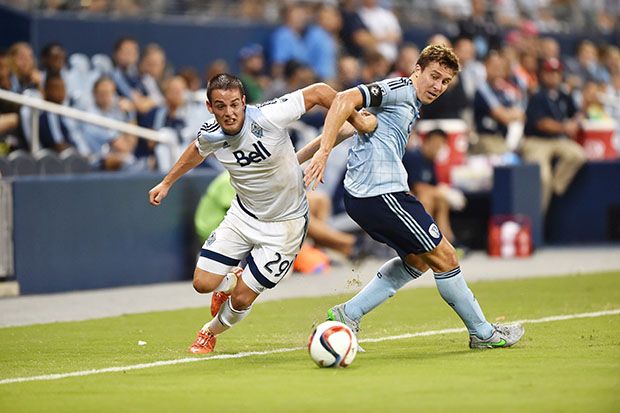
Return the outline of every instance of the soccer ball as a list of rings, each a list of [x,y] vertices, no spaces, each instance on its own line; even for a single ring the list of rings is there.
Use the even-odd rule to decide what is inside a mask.
[[[352,363],[357,353],[357,341],[354,333],[349,327],[342,323],[335,321],[326,321],[317,326],[312,333],[309,339],[308,348],[310,356],[315,363],[320,367],[346,367]]]

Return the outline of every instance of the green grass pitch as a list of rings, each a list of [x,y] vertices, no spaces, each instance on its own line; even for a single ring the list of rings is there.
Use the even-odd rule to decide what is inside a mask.
[[[0,384],[0,412],[379,412],[477,412],[481,411],[522,412],[620,412],[620,315],[526,324],[525,339],[512,349],[469,351],[466,332],[369,343],[348,369],[319,369],[311,362],[305,349],[233,359],[205,360],[197,362],[42,381]],[[45,375],[196,357],[185,353],[197,330],[209,317],[206,308],[139,314],[97,320],[0,329],[0,379]],[[602,274],[470,283],[489,320],[507,321],[620,309],[620,272]],[[348,295],[258,303],[244,322],[219,338],[216,354],[304,347],[313,324],[323,321],[325,310]],[[462,323],[432,287],[402,291],[363,320],[361,339],[460,327]],[[138,347],[139,339],[148,343]]]

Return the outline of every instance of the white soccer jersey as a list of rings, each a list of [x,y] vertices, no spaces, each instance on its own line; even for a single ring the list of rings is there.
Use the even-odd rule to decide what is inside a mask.
[[[286,128],[292,122],[300,118],[305,112],[303,93],[299,90],[257,106],[247,105],[245,115],[245,120],[241,131],[235,135],[226,135],[214,118],[202,126],[197,136],[196,145],[201,155],[205,157],[212,153],[230,173],[231,183],[237,194],[236,201],[244,212],[263,221],[282,221],[294,219],[304,216],[308,210],[303,181],[303,174]]]

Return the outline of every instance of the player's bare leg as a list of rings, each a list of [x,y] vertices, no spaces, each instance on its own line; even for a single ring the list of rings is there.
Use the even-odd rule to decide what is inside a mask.
[[[235,287],[238,279],[242,273],[243,269],[239,267],[234,267],[228,274],[224,275],[217,274],[206,271],[199,268],[195,269],[193,284],[195,290],[200,293],[206,293],[213,292],[211,306],[211,315],[215,316],[223,302],[227,300]]]

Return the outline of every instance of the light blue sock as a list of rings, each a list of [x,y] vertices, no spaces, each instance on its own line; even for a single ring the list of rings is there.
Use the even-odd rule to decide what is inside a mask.
[[[461,273],[460,266],[452,270],[441,273],[435,273],[435,279],[437,287],[441,296],[454,310],[464,322],[468,330],[470,335],[475,335],[481,339],[487,339],[493,334],[494,330],[493,326],[487,322],[480,306],[472,292],[468,287]]]
[[[417,278],[422,274],[419,270],[403,263],[400,257],[396,257],[387,262],[382,265],[377,274],[360,292],[351,299],[345,303],[345,312],[347,316],[353,319],[358,320],[363,316],[394,295],[397,290],[413,279]]]

